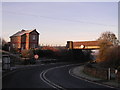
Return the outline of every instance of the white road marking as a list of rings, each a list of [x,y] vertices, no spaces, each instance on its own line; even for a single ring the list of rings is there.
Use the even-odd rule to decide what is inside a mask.
[[[116,88],[111,86],[110,86],[98,83],[96,83],[96,82],[85,79],[81,78],[80,77],[73,74],[71,72],[72,69],[70,69],[69,72],[70,75],[78,79],[80,79],[91,83],[103,86],[111,88]]]
[[[68,66],[73,66],[73,65],[80,65],[80,64],[70,64],[70,65],[63,65],[63,66],[54,67],[46,70],[45,70],[45,72],[44,72],[44,77],[48,82],[45,81],[44,79],[42,79],[42,77],[41,77],[42,80],[47,83],[48,85],[52,86],[50,83],[51,83],[56,86],[59,87],[59,85],[58,85],[54,83],[49,80],[45,77],[45,75],[49,71],[57,68],[68,67]],[[72,69],[69,70],[69,73],[72,76],[76,78],[89,82],[89,83],[97,84],[97,85],[101,85],[101,86],[109,87],[109,88],[116,88],[111,86],[105,85],[105,84],[100,84],[100,83],[97,83],[93,81],[90,81],[90,80],[84,79],[77,76],[76,76],[72,74],[71,74],[71,71]],[[48,82],[51,82],[48,84]],[[62,87],[63,89],[65,89]],[[60,86],[61,87],[61,86]]]
[[[45,77],[45,75],[48,71],[54,69],[52,68],[49,69],[45,70],[44,71],[40,73],[40,77],[42,81],[46,83],[50,86],[59,90],[60,89],[66,90],[64,88],[52,82]],[[44,81],[44,79],[45,79],[45,80]]]
[[[48,84],[50,86],[57,89],[56,87],[49,83],[45,80],[44,80],[42,76],[44,72],[44,71],[40,73],[40,76],[41,80]]]
[[[49,85],[50,86],[57,89],[59,88],[60,89],[66,90],[66,89],[52,82],[45,77],[45,74],[49,71],[54,69],[59,68],[70,66],[75,65],[80,65],[78,64],[71,64],[69,65],[65,65],[57,67],[55,67],[45,70],[44,71],[40,73],[40,77],[42,80],[43,81]],[[42,76],[43,73],[43,78]],[[45,80],[44,81],[44,79],[45,79]],[[56,87],[55,88],[55,86],[56,86]]]

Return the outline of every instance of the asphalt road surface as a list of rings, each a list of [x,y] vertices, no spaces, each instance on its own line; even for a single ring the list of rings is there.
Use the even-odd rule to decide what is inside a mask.
[[[71,77],[69,70],[73,67],[77,65],[70,65],[69,63],[69,65],[65,63],[57,63],[55,64],[48,64],[37,66],[31,67],[31,68],[18,71],[15,72],[8,75],[4,77],[3,76],[2,82],[2,86],[3,90],[5,88],[50,88],[61,89],[65,90],[69,88],[109,88],[107,87],[93,83],[88,82],[81,79],[78,79],[72,76]]]

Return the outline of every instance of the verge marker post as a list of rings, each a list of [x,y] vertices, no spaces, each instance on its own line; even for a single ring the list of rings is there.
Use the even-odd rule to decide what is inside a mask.
[[[118,71],[119,70],[115,69],[115,78],[117,81],[117,75]]]
[[[111,68],[108,68],[108,79],[109,81],[111,76],[110,69]]]
[[[118,71],[118,70],[116,68],[115,73],[116,75]]]

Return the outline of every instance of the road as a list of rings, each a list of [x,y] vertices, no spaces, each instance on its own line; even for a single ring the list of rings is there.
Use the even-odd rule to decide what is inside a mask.
[[[62,88],[60,89],[66,90],[68,88],[109,88],[107,87],[93,83],[88,82],[81,79],[81,80],[76,78],[71,75],[70,76],[69,70],[73,67],[77,65],[70,65],[69,63],[69,65],[65,63],[57,63],[55,64],[48,64],[32,67],[31,68],[18,71],[15,72],[8,75],[4,77],[3,78],[2,88],[53,88],[57,89]]]

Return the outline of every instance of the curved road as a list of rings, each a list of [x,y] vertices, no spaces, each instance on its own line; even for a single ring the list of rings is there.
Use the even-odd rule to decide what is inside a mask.
[[[49,64],[32,67],[28,68],[30,69],[26,69],[18,71],[17,71],[4,77],[2,80],[3,81],[2,86],[3,90],[5,88],[54,88],[59,89],[59,88],[64,90],[68,88],[107,88],[107,87],[100,85],[88,82],[81,79],[78,79],[74,77],[71,74],[70,76],[69,70],[73,67],[77,65],[68,64],[70,65],[63,63],[57,63],[55,64]]]

